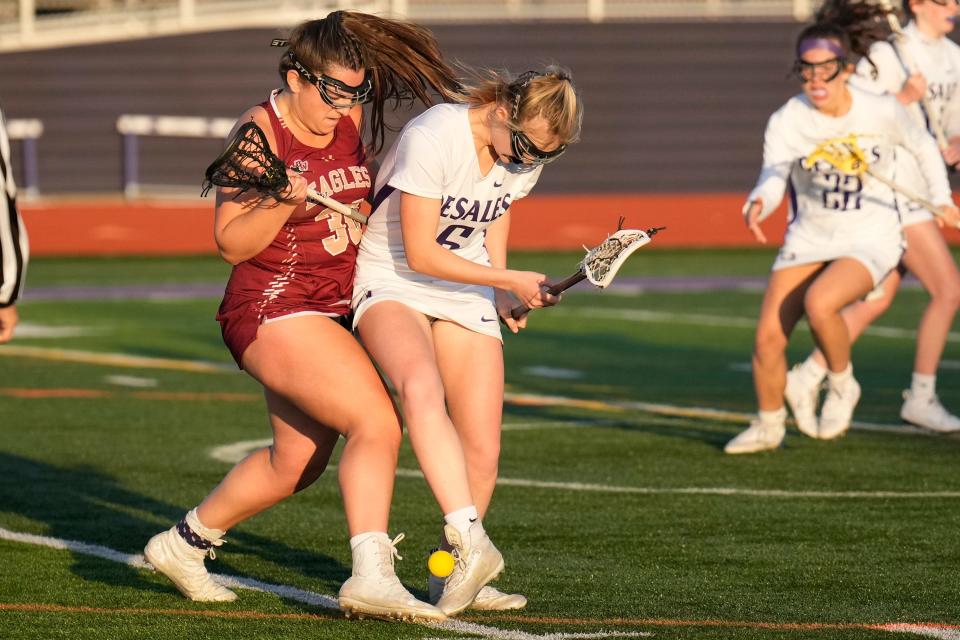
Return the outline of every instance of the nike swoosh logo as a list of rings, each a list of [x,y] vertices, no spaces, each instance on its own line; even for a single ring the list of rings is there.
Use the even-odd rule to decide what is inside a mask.
[[[484,322],[494,322],[498,321],[494,318],[495,319],[489,319],[485,317],[481,317],[481,321]]]
[[[496,187],[501,187],[503,184],[503,182],[498,183],[495,181],[493,185],[496,189]]]

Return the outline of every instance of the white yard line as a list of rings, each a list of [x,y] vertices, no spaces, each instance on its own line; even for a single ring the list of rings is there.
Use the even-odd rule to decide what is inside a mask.
[[[138,376],[122,375],[108,375],[104,377],[104,381],[110,384],[118,386],[134,388],[154,388],[159,385],[158,379]]]
[[[516,629],[504,629],[451,618],[443,623],[432,623],[424,626],[448,632],[495,640],[601,640],[607,638],[625,638],[652,637],[653,633],[623,631],[557,632],[542,634],[535,634]],[[4,540],[69,551],[78,554],[88,555],[119,563],[137,569],[149,569],[141,554],[128,554],[99,545],[13,531],[0,527],[0,540]],[[287,585],[272,584],[245,577],[210,574],[220,583],[230,587],[270,593],[282,598],[328,609],[338,609],[338,604],[334,596],[312,592]],[[960,640],[960,629],[931,623],[923,624],[888,623],[884,624],[863,624],[863,628],[871,628],[893,633],[907,633],[944,640]],[[423,640],[443,640],[439,638],[427,637]],[[597,621],[598,626],[604,622]]]
[[[536,640],[593,639],[633,637],[648,637],[653,634],[645,632],[634,632],[604,631],[588,633],[560,633],[536,634],[484,625],[453,619],[440,623],[433,623],[426,626],[446,631],[495,640]],[[90,555],[140,569],[150,568],[141,554],[128,554],[98,545],[31,534],[16,532],[0,527],[0,539],[64,550],[85,555]],[[339,609],[336,597],[309,591],[290,586],[267,583],[249,578],[219,574],[210,574],[216,581],[228,587],[271,593],[279,597],[329,609]]]
[[[616,494],[661,495],[742,496],[764,498],[785,498],[870,499],[951,499],[960,498],[960,491],[807,491],[772,489],[759,489],[736,487],[643,487],[577,482],[564,482],[517,478],[498,477],[497,485],[570,492],[582,492]],[[211,449],[208,455],[219,461],[234,464],[254,450],[269,445],[272,441],[268,439],[236,442]],[[423,479],[422,471],[401,468],[396,471],[398,477],[405,478]],[[330,465],[328,471],[335,467]]]
[[[889,624],[882,627],[884,630],[897,633],[910,633],[922,636],[936,638],[942,640],[960,640],[960,630],[932,625],[900,624]]]
[[[507,392],[504,397],[506,402],[521,406],[563,406],[580,409],[612,412],[639,411],[663,416],[740,423],[746,424],[756,416],[752,413],[717,409],[707,407],[683,406],[639,401],[593,400],[538,394],[512,393]],[[857,430],[942,437],[958,437],[954,435],[946,436],[903,424],[899,425],[881,424],[853,421],[851,428]]]
[[[588,308],[566,307],[559,305],[550,309],[549,313],[629,321],[668,324],[682,324],[703,327],[715,327],[755,329],[757,324],[757,317],[742,317],[712,314],[702,314],[667,312],[635,309],[616,309],[593,307]],[[897,339],[916,339],[916,330],[891,327],[872,326],[867,328],[866,333],[872,336]],[[948,336],[948,342],[960,342],[960,333],[952,332]]]
[[[16,337],[22,339],[28,338],[35,339],[47,339],[71,337],[79,337],[104,334],[107,331],[103,328],[87,327],[83,326],[49,325],[27,322],[17,324],[15,333]]]
[[[98,365],[133,368],[153,368],[208,373],[235,373],[240,371],[233,365],[224,363],[206,361],[148,357],[121,353],[95,352],[88,351],[15,345],[5,345],[0,351],[0,357],[21,357],[62,362],[74,362]]]

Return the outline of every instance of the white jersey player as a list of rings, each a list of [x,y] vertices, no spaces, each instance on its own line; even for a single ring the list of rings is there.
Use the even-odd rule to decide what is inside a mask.
[[[557,302],[546,290],[544,274],[506,269],[506,248],[513,203],[527,194],[536,182],[544,164],[557,158],[579,135],[582,107],[568,73],[552,66],[544,72],[527,72],[511,82],[491,72],[477,86],[466,88],[464,104],[435,106],[407,125],[389,152],[378,175],[370,224],[361,242],[354,294],[355,324],[366,347],[398,391],[412,446],[428,483],[443,512],[445,524],[441,545],[464,559],[444,581],[430,576],[430,600],[449,616],[468,608],[505,609],[525,607],[523,595],[503,593],[487,585],[503,568],[503,558],[484,531],[481,520],[489,505],[497,477],[504,380],[500,319],[514,332],[526,325],[526,315],[515,321],[509,311],[520,302],[533,309]]]
[[[832,164],[807,158],[823,141],[854,135],[873,171],[893,178],[897,149],[910,151],[929,174],[929,193],[944,215],[960,221],[960,213],[953,207],[945,171],[936,146],[891,97],[877,96],[848,87],[847,81],[854,70],[849,58],[856,54],[844,29],[829,23],[819,23],[806,28],[797,40],[795,69],[802,80],[803,93],[789,101],[770,118],[765,136],[763,171],[744,208],[747,224],[759,240],[766,241],[759,222],[777,207],[789,187],[791,220],[783,246],[775,262],[761,310],[753,357],[753,372],[759,407],[759,418],[724,447],[728,453],[749,453],[778,447],[785,436],[786,345],[795,325],[804,314],[828,364],[829,389],[818,426],[798,425],[811,436],[830,439],[846,432],[861,392],[850,365],[850,340],[840,314],[844,307],[868,293],[899,262],[903,248],[895,196],[891,188],[868,175],[857,176],[839,172]]]
[[[955,165],[960,159],[960,48],[946,36],[954,27],[958,6],[950,0],[904,0],[904,10],[913,19],[903,30],[902,36],[876,42],[870,47],[869,56],[859,62],[855,79],[860,86],[891,96],[904,105],[914,122],[938,141],[943,160],[949,165]],[[906,271],[913,272],[931,296],[919,324],[911,387],[905,391],[900,414],[905,421],[939,432],[960,431],[960,419],[945,409],[936,395],[936,375],[950,329],[960,301],[960,273],[930,211],[917,203],[899,199],[899,205],[907,248],[900,266],[865,300],[856,302],[843,311],[843,318],[853,340],[890,306]],[[815,351],[806,361],[789,373],[787,387],[787,400],[799,422],[814,424],[818,389],[825,374],[825,358]],[[930,195],[928,180],[934,174],[911,153],[897,153],[896,181],[916,193]],[[847,1],[830,0],[835,13],[849,12]],[[875,5],[859,3],[855,8],[862,12]]]
[[[543,168],[496,162],[486,175],[481,173],[470,128],[470,104],[443,104],[434,106],[407,124],[381,164],[375,190],[374,210],[360,246],[354,288],[355,326],[371,304],[387,299],[399,301],[425,314],[454,322],[480,333],[500,338],[499,322],[494,303],[493,287],[445,280],[413,270],[408,264],[400,218],[402,193],[440,201],[440,213],[435,242],[465,260],[490,267],[485,241],[487,228],[508,212],[512,203],[528,194]]]
[[[774,265],[775,270],[794,265],[826,262],[842,256],[853,256],[866,267],[875,286],[899,263],[903,247],[896,193],[886,184],[869,176],[847,175],[824,160],[808,160],[808,156],[822,143],[854,134],[856,143],[866,155],[872,171],[889,179],[894,179],[898,146],[915,157],[932,183],[922,188],[937,205],[952,204],[950,189],[937,146],[892,97],[876,95],[848,86],[849,104],[845,112],[837,115],[827,115],[818,110],[807,95],[801,94],[790,100],[770,118],[764,140],[764,160],[760,178],[747,201],[762,203],[758,220],[764,220],[780,204],[789,183],[790,188],[789,223],[783,247]]]

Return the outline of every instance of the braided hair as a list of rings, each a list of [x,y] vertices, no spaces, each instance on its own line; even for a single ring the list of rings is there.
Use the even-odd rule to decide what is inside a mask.
[[[279,63],[280,76],[285,84],[287,71],[294,69],[296,60],[310,70],[322,70],[333,64],[355,71],[368,71],[372,81],[372,96],[370,108],[370,148],[374,155],[383,149],[387,125],[384,120],[384,105],[392,99],[394,108],[417,100],[427,106],[433,105],[435,93],[444,101],[461,101],[461,87],[454,69],[444,61],[435,37],[428,29],[414,24],[351,11],[334,11],[324,18],[304,22],[295,27],[286,42],[287,48]]]

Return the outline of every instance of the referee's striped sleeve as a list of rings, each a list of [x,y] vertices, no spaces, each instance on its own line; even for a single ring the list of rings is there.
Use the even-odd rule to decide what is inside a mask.
[[[22,292],[29,255],[29,245],[26,231],[16,205],[16,186],[10,161],[10,145],[2,110],[0,110],[0,307],[10,306],[16,302]]]

